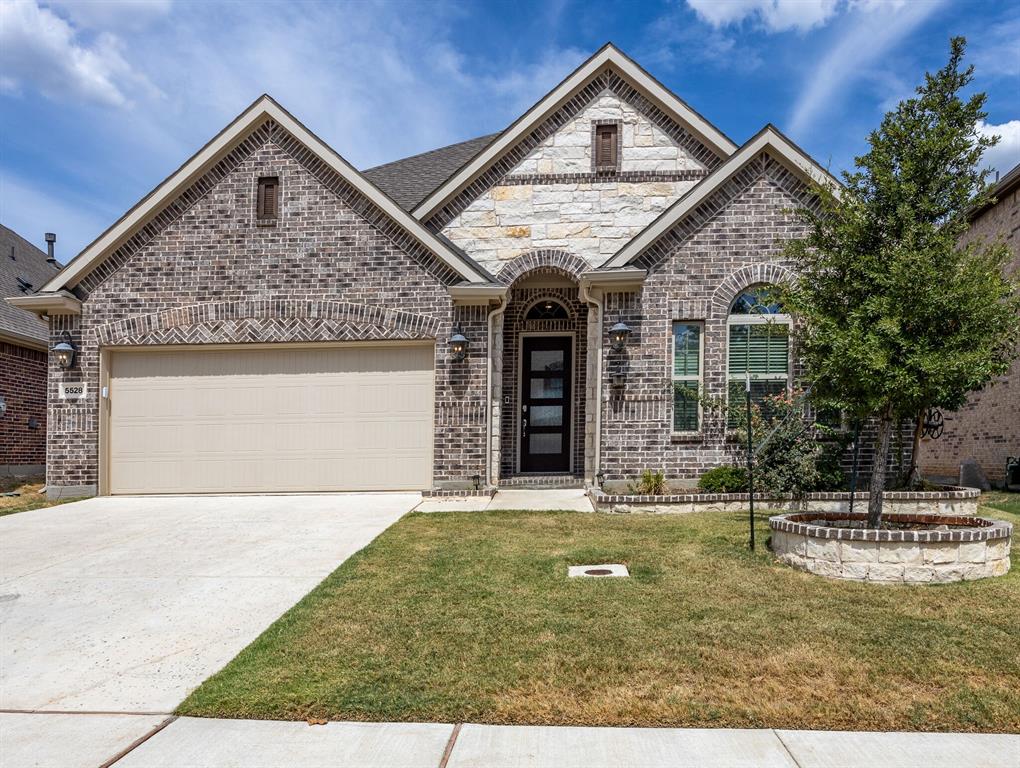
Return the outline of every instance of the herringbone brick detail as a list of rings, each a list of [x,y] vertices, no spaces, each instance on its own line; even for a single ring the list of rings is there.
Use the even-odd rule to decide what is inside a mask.
[[[278,298],[232,302],[212,302],[127,318],[96,327],[95,340],[101,345],[229,343],[436,338],[440,324],[437,318],[372,305],[329,300],[305,301]]]

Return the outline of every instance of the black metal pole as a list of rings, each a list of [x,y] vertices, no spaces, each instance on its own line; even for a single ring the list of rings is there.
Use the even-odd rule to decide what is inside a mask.
[[[859,419],[855,422],[854,445],[854,450],[852,470],[850,490],[850,496],[849,513],[853,514],[856,490],[858,478],[860,439],[861,423]]]
[[[749,514],[750,546],[751,552],[755,550],[754,500],[753,467],[753,441],[751,392],[750,375],[747,371],[745,379],[745,391],[747,426],[747,463],[749,498]]]

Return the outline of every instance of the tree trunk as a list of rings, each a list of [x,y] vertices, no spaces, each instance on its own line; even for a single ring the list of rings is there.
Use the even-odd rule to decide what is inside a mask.
[[[919,485],[920,479],[918,468],[918,457],[925,416],[926,411],[922,410],[917,415],[913,434],[911,460],[910,465],[905,484],[908,489],[912,489]]]
[[[867,522],[868,528],[877,528],[881,522],[882,508],[891,438],[893,423],[891,409],[887,407],[883,412],[879,420],[878,431],[869,489],[868,517]]]

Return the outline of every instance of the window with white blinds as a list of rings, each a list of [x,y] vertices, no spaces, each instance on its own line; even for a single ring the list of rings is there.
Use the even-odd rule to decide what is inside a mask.
[[[702,376],[702,350],[703,328],[702,323],[686,322],[673,322],[673,432],[697,432],[700,427],[701,407],[699,395],[701,390]]]
[[[769,296],[767,286],[746,291],[735,301],[728,319],[728,377],[730,402],[737,398],[742,399],[748,374],[750,378],[752,402],[760,404],[769,396],[785,392],[789,385],[790,361],[790,317],[782,312],[782,307]],[[731,424],[736,417],[731,409]]]

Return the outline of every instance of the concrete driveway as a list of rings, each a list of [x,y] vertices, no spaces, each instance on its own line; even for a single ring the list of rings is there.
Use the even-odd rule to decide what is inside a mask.
[[[172,711],[193,688],[219,669],[335,568],[422,500],[416,493],[301,496],[100,498],[0,517],[0,710],[117,713],[164,713]]]

